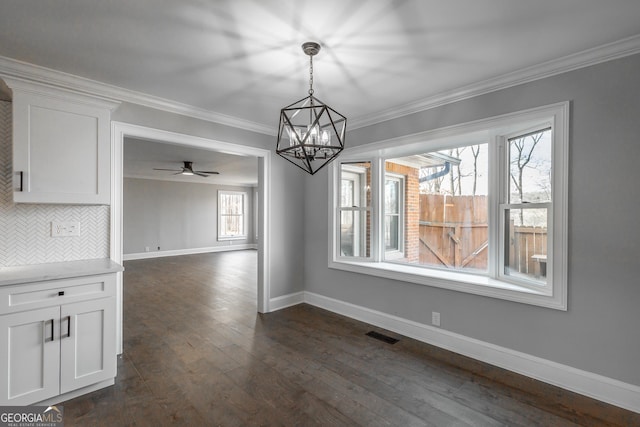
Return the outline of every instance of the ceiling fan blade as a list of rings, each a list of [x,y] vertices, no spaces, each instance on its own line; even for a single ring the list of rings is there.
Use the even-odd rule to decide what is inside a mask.
[[[181,172],[181,170],[169,169],[153,168],[153,170],[165,171],[180,172]]]
[[[209,175],[195,171],[193,173],[196,175],[203,177],[208,177]]]
[[[194,171],[194,172],[206,174],[219,174],[219,172],[215,171],[203,171],[197,170],[199,171]]]

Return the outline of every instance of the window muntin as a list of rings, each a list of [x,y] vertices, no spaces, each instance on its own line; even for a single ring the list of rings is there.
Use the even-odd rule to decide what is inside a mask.
[[[246,193],[233,191],[218,191],[218,240],[224,240],[243,239],[247,237],[246,230]]]
[[[356,163],[364,158],[372,159],[372,172],[371,199],[381,201],[372,204],[371,216],[374,220],[370,239],[373,243],[369,257],[360,261],[342,256],[336,251],[330,252],[329,266],[333,268],[466,292],[548,307],[566,310],[567,280],[567,261],[569,104],[566,102],[408,136],[353,149],[342,157],[342,162]],[[486,143],[489,169],[487,199],[488,205],[487,248],[488,264],[486,270],[452,270],[448,268],[435,268],[388,257],[385,251],[385,203],[384,199],[385,173],[389,171],[388,160],[395,160],[421,153],[447,153],[456,147],[471,146]],[[511,188],[515,189],[511,176],[511,162],[518,156],[509,152],[509,143],[515,144],[515,139],[531,133],[547,132],[551,144],[545,148],[547,154],[535,151],[531,162],[538,163],[536,168],[525,167],[524,171],[534,173],[539,187],[537,191],[511,197]],[[508,227],[512,218],[519,234],[536,232],[535,246],[530,246],[535,253],[515,249],[508,244],[516,230]],[[526,255],[533,264],[523,275],[512,255]],[[330,181],[335,192],[340,164],[336,162],[331,168]],[[546,212],[547,254],[539,253],[545,244],[539,232],[546,226],[540,219]],[[411,239],[405,238],[405,252],[410,252]],[[405,223],[405,237],[409,234],[410,223]],[[540,167],[540,162],[550,162],[552,167]],[[523,210],[523,223],[516,222]],[[407,212],[413,204],[405,200]],[[407,180],[407,189],[412,184]],[[546,168],[545,174],[539,172]]]

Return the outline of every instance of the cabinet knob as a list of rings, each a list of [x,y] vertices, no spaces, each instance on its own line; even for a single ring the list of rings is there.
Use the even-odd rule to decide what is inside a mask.
[[[65,292],[63,291],[59,291],[58,294],[58,296],[64,296]]]

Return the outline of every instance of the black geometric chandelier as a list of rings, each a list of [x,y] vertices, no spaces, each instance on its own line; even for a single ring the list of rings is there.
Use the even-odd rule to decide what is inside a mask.
[[[344,143],[346,128],[346,117],[313,96],[313,56],[319,52],[320,44],[313,42],[307,42],[302,45],[303,52],[309,56],[310,64],[309,95],[302,99],[281,109],[276,153],[312,175],[333,160],[344,148]]]

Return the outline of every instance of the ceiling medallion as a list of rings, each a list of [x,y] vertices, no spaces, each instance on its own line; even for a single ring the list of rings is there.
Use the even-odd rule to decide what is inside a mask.
[[[344,143],[347,118],[315,97],[313,87],[313,58],[320,50],[320,44],[313,42],[307,42],[302,45],[303,52],[309,56],[310,65],[309,70],[309,87],[308,96],[281,109],[276,152],[284,158],[312,175],[333,160],[344,148]]]

